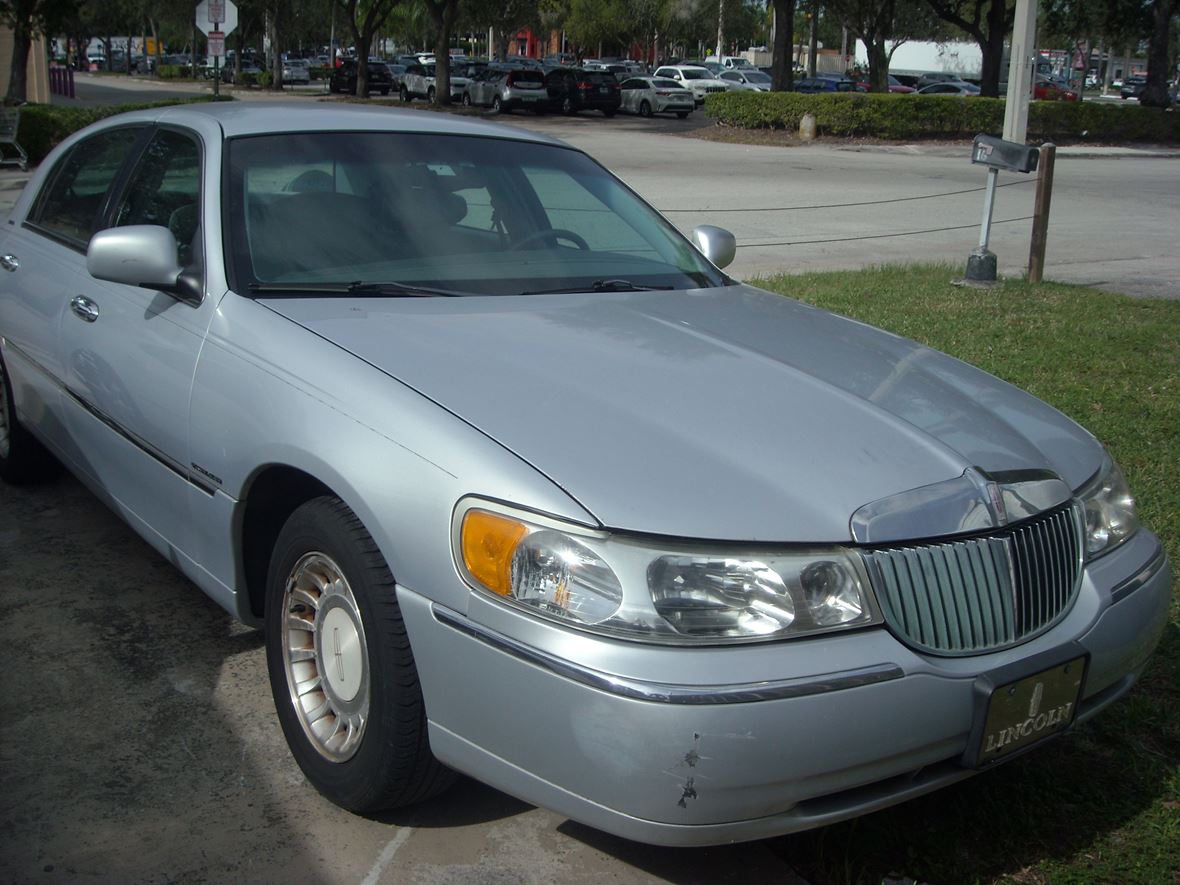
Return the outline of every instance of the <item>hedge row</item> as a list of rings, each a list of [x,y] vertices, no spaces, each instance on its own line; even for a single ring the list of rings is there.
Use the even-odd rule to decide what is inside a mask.
[[[725,126],[797,130],[804,113],[815,115],[817,131],[821,135],[876,137],[891,139],[970,138],[979,132],[996,133],[1002,131],[1005,101],[997,98],[843,93],[831,94],[808,94],[781,92],[729,92],[707,96],[705,107],[707,114]],[[1152,108],[1090,102],[1059,102],[1037,101],[1029,104],[1028,137],[1065,142],[1137,142],[1180,143],[1180,114]]]
[[[122,112],[213,100],[212,96],[202,96],[184,100],[174,100],[100,107],[70,107],[54,105],[32,104],[21,106],[17,142],[28,152],[30,165],[38,163],[59,143],[73,133],[96,121]],[[231,100],[223,96],[221,100]]]

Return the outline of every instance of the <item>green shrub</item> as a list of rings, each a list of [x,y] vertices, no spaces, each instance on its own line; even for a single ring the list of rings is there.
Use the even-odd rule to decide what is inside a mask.
[[[257,82],[260,87],[265,88],[270,88],[273,82],[273,74],[268,71],[262,71],[257,77]]]
[[[706,97],[705,112],[723,125],[741,128],[797,129],[804,113],[814,113],[818,134],[846,137],[855,136],[894,139],[969,138],[980,132],[998,133],[1002,130],[1005,104],[1003,99],[849,93],[809,94],[778,92],[725,92]],[[1056,102],[1039,101],[1029,104],[1028,137],[1065,142],[1180,142],[1180,115],[1151,108],[1098,103]]]
[[[39,163],[55,146],[74,132],[108,116],[128,111],[155,108],[213,100],[213,96],[203,96],[185,100],[175,100],[101,107],[72,107],[55,105],[29,104],[21,108],[17,140],[28,154],[30,164]],[[223,95],[220,100],[233,100]]]
[[[332,70],[329,66],[313,66],[309,68],[311,81],[322,80],[329,80]]]
[[[191,66],[187,65],[158,65],[156,71],[158,79],[182,79],[191,78]]]

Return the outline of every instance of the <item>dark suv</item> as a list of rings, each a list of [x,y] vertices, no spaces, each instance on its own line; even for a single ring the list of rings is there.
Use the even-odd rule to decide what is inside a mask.
[[[335,93],[355,94],[357,83],[357,63],[354,59],[344,58],[341,63],[332,73],[329,80],[329,91]],[[388,70],[384,63],[369,60],[367,87],[369,93],[378,92],[382,95],[388,95],[392,87],[392,79]]]
[[[620,82],[610,73],[571,68],[558,68],[550,71],[544,76],[550,107],[566,114],[575,114],[584,109],[598,109],[607,117],[614,116],[621,104]]]

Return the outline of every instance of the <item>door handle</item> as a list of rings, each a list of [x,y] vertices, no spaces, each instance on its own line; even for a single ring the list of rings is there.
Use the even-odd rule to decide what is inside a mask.
[[[10,272],[14,272],[19,268],[20,264],[16,256],[10,254],[6,254],[0,257],[0,267],[1,267]]]
[[[99,313],[99,308],[96,303],[82,295],[77,295],[70,302],[70,306],[73,313],[85,321],[92,323],[98,319]]]

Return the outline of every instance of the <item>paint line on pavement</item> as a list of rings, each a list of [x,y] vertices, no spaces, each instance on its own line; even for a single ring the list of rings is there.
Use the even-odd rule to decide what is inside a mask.
[[[377,885],[383,872],[388,868],[393,861],[397,852],[413,833],[413,828],[401,828],[397,834],[383,849],[367,875],[362,881],[360,885]]]

